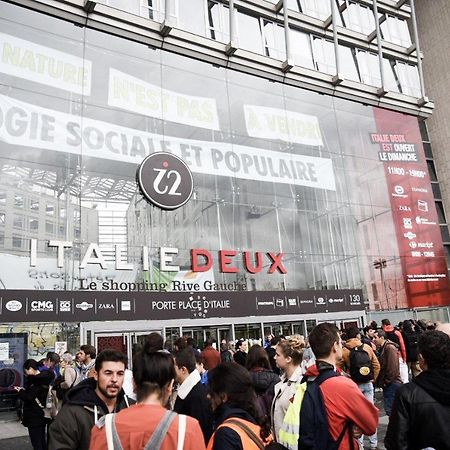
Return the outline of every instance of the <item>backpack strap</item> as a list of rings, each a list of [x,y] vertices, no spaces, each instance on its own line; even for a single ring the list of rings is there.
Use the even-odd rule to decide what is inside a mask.
[[[152,434],[152,435],[147,443],[144,448],[144,450],[159,450],[165,437],[168,430],[171,424],[177,415],[175,412],[168,410]]]
[[[185,437],[187,419],[186,415],[179,414],[178,417],[178,437],[177,450],[183,450]]]
[[[241,421],[237,420],[229,419],[225,421],[223,425],[230,424],[234,425],[238,427],[244,431],[247,435],[257,446],[260,450],[264,450],[265,447],[261,440],[251,429],[251,428]]]

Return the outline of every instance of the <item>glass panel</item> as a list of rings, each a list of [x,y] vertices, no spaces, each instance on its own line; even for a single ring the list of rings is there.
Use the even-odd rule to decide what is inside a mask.
[[[432,185],[432,189],[434,198],[439,199],[443,198],[442,197],[440,186],[438,182],[432,182],[431,185]]]
[[[427,160],[427,164],[430,177],[431,181],[438,181],[437,174],[435,167],[434,162],[430,160]]]
[[[332,75],[336,74],[335,57],[334,46],[333,42],[328,41],[324,39],[316,37],[313,37],[313,53],[316,69],[317,70]]]
[[[427,128],[427,124],[426,120],[419,120],[419,126],[421,134],[422,140],[425,141],[430,141]]]
[[[331,8],[329,0],[300,0],[302,11],[304,14],[323,20],[327,19],[331,14]]]
[[[179,18],[178,22],[179,26],[183,29],[202,36],[206,36],[206,24],[205,17],[206,15],[204,10],[205,4],[205,0],[190,0],[188,1],[182,0],[178,3],[179,11]]]
[[[343,12],[344,22],[346,27],[355,31],[360,32],[367,35],[375,30],[375,22],[372,9],[366,6],[365,6],[351,2],[348,6]]]
[[[146,4],[146,0],[100,0],[100,2],[117,9],[121,10],[126,11],[133,14],[139,15],[140,11],[140,3]],[[148,1],[151,3],[151,0]]]
[[[383,58],[384,79],[385,83],[385,88],[389,91],[400,92],[399,83],[397,79],[397,75],[394,68],[396,63],[394,61]]]
[[[237,20],[239,40],[239,45],[244,49],[257,53],[262,54],[263,52],[261,29],[260,22],[259,18],[248,15],[241,12],[237,12]]]
[[[0,225],[4,225],[6,220],[6,213],[2,212],[0,212]]]
[[[440,226],[441,234],[442,238],[444,242],[450,242],[450,237],[449,230],[447,225],[442,225]]]
[[[355,81],[360,81],[355,61],[356,57],[355,56],[355,50],[345,46],[339,44],[340,70],[341,74],[347,79]]]
[[[14,198],[14,206],[18,208],[23,208],[24,206],[24,197],[21,195],[15,195]]]
[[[39,221],[36,219],[29,219],[29,227],[30,231],[35,232],[37,232],[39,227]]]
[[[379,57],[375,54],[359,50],[357,50],[357,58],[359,70],[361,77],[361,81],[366,84],[376,86],[378,87],[381,86],[381,77],[379,67]]]
[[[445,224],[447,223],[444,210],[443,203],[439,201],[436,201],[435,203],[438,216],[439,224]]]
[[[291,37],[290,39],[292,56],[295,64],[299,66],[307,68],[314,69],[314,65],[312,53],[310,36],[307,34],[294,29],[290,28],[289,32]]]
[[[425,142],[423,143],[425,154],[426,157],[431,159],[433,158],[432,147],[430,143],[429,142]]]
[[[385,40],[404,47],[409,47],[411,44],[411,38],[409,32],[408,26],[406,21],[402,19],[388,15],[386,15],[386,20],[380,24],[382,35]]]
[[[39,209],[39,200],[31,199],[30,202],[30,210],[34,211],[38,211]]]
[[[419,76],[417,66],[414,66],[400,62],[396,62],[397,75],[398,75],[401,87],[403,93],[417,97],[421,96]]]
[[[284,27],[275,24],[267,20],[263,19],[263,23],[264,39],[266,55],[276,59],[282,60],[286,59],[285,46],[285,42]]]
[[[207,4],[208,8],[208,15],[209,37],[215,40],[222,42],[229,42],[230,38],[229,33],[229,8],[222,4],[217,2],[208,0]]]

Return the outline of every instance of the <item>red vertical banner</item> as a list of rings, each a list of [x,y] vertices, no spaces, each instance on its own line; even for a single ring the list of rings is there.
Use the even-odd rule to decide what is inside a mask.
[[[409,307],[450,305],[450,288],[446,261],[441,234],[417,118],[386,110],[373,108],[378,132],[370,134],[371,142],[378,145],[378,157],[384,166],[403,273],[407,298]]]

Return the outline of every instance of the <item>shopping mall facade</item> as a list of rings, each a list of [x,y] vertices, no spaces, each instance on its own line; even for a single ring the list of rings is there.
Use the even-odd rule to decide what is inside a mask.
[[[291,0],[285,13],[282,1],[123,0],[0,1],[0,331],[11,347],[27,342],[28,356],[36,358],[57,346],[75,350],[80,343],[119,347],[128,353],[150,331],[160,331],[167,339],[189,334],[201,343],[208,335],[219,339],[260,338],[266,333],[305,334],[319,321],[334,321],[340,326],[366,323],[368,311],[397,310],[410,317],[426,313],[446,318],[449,286],[444,244],[450,240],[439,202],[439,186],[435,177],[424,121],[433,111],[433,103],[426,97],[412,1]],[[181,157],[193,176],[192,194],[186,204],[171,210],[149,202],[137,186],[136,175],[144,158],[159,151]],[[16,360],[10,354],[0,365]]]

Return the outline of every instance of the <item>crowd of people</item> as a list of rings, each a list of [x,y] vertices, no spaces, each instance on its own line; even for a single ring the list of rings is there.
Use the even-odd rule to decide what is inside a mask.
[[[51,351],[40,363],[30,358],[24,363],[25,386],[16,388],[22,403],[22,423],[28,430],[34,450],[92,449],[231,450],[364,449],[365,437],[370,450],[379,449],[377,428],[380,414],[374,400],[376,389],[382,394],[384,411],[389,418],[384,444],[387,450],[450,450],[450,324],[434,324],[407,320],[395,327],[386,318],[380,326],[373,322],[362,330],[354,327],[340,330],[332,323],[321,323],[310,332],[307,339],[300,335],[286,336],[268,336],[264,344],[248,346],[246,340],[241,339],[231,345],[223,340],[218,350],[213,339],[207,340],[201,352],[192,338],[179,338],[171,346],[157,333],[149,333],[143,347],[133,356],[132,371],[128,369],[127,356],[115,350],[104,350],[97,355],[94,347],[84,344],[75,356],[67,352],[61,356]]]

